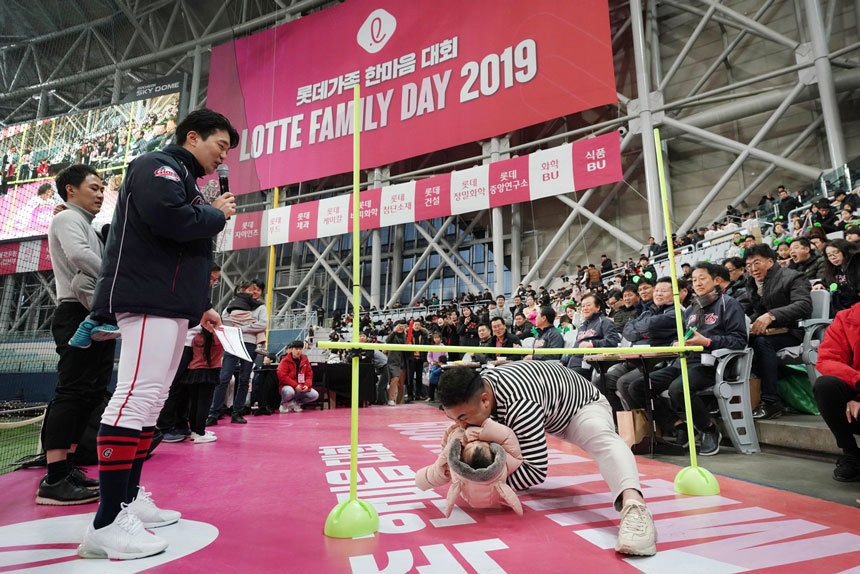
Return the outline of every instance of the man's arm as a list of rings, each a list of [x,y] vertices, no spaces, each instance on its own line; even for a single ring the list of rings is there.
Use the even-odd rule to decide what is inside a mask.
[[[551,326],[544,331],[542,340],[544,341],[543,346],[536,348],[564,348],[564,339],[560,332],[555,327]],[[532,360],[549,361],[557,361],[561,360],[562,354],[535,354]]]
[[[146,161],[137,163],[126,188],[138,191],[130,193],[130,198],[143,220],[154,234],[179,242],[213,237],[223,229],[226,221],[224,213],[219,209],[202,203],[193,205],[186,201],[186,193],[182,180],[182,175],[176,172],[171,166],[163,165],[160,160],[153,161],[146,157]],[[164,175],[156,175],[157,171]]]
[[[78,270],[89,276],[98,278],[101,265],[101,255],[93,250],[89,243],[87,235],[88,231],[86,224],[74,213],[70,211],[63,216],[63,213],[55,217],[63,219],[55,222],[54,228],[59,244],[70,263]]]
[[[747,344],[747,334],[746,319],[740,304],[735,300],[730,297],[724,300],[726,304],[725,315],[723,318],[723,329],[722,333],[707,335],[711,340],[711,344],[708,350],[721,349],[726,349],[739,350],[745,348]]]
[[[774,326],[778,326],[786,324],[792,324],[796,321],[810,318],[812,313],[811,287],[809,282],[801,273],[793,278],[789,284],[790,293],[789,291],[790,304],[770,310],[775,319]]]
[[[250,333],[257,334],[255,333],[265,332],[266,328],[267,328],[269,319],[267,310],[265,305],[261,305],[251,313],[254,320],[252,324],[243,327],[243,333]]]
[[[518,438],[523,464],[507,477],[507,482],[514,490],[521,490],[544,482],[547,476],[548,462],[548,454],[544,423],[545,419],[543,409],[539,404],[529,400],[518,400],[508,405],[505,422]]]
[[[602,337],[597,339],[592,340],[593,346],[596,347],[617,347],[618,343],[620,342],[621,338],[613,322],[609,319],[600,321],[601,325]]]

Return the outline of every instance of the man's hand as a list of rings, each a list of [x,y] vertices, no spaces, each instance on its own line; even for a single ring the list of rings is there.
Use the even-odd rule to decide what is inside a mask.
[[[594,346],[592,342],[588,341],[584,341],[578,345],[578,348],[594,348]]]
[[[695,330],[693,335],[685,341],[685,346],[705,346],[708,341],[708,339]]]
[[[67,206],[64,204],[59,204],[54,208],[53,213],[53,215],[56,215],[67,209]]]
[[[847,402],[846,412],[846,416],[849,423],[850,423],[856,420],[860,420],[860,402],[854,400]]]
[[[756,321],[752,323],[750,330],[752,334],[757,335],[763,334],[769,326],[773,321],[770,313],[765,313],[756,319]]]
[[[204,312],[200,322],[201,326],[208,331],[213,332],[215,328],[222,326],[221,316],[213,309],[211,308]]]
[[[525,360],[533,360],[533,355],[527,355],[522,359]]]
[[[236,211],[235,199],[231,193],[226,193],[219,196],[212,201],[211,205],[217,209],[221,210],[224,213],[225,219],[229,219]]]

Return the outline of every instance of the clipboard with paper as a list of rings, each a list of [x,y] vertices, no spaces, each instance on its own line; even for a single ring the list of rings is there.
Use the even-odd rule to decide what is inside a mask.
[[[248,352],[242,337],[242,331],[240,327],[222,325],[216,328],[214,332],[226,352],[243,360],[251,362],[253,361]]]

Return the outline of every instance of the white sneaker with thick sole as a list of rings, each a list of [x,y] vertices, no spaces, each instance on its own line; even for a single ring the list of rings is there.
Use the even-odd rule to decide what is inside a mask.
[[[618,537],[615,548],[616,552],[629,555],[650,556],[656,554],[656,547],[657,535],[652,516],[646,505],[637,501],[627,501],[621,511],[621,519]]]
[[[387,403],[388,406],[396,406],[396,405],[395,401],[391,400],[390,399]]]
[[[290,405],[290,409],[295,413],[302,412],[302,408],[298,403],[294,402],[293,401]]]
[[[291,411],[290,410],[289,406],[282,404],[279,407],[279,412],[283,414],[289,413]]]
[[[191,434],[192,443],[199,444],[213,442],[217,440],[217,436],[211,431],[206,431],[204,435],[199,435],[193,432]]]
[[[138,494],[129,506],[129,510],[137,516],[143,524],[145,528],[155,528],[165,526],[176,522],[181,518],[181,513],[177,511],[161,509],[156,506],[151,497],[151,493],[147,492],[143,486],[139,486]]]
[[[129,505],[122,503],[122,508],[112,524],[96,530],[90,523],[83,541],[78,547],[77,554],[81,558],[122,560],[144,558],[164,551],[169,543],[164,539],[146,531],[142,522],[134,513],[129,511]]]

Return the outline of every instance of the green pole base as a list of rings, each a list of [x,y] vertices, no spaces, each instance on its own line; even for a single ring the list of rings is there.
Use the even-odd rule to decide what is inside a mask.
[[[334,538],[353,538],[370,535],[378,531],[379,527],[379,519],[377,511],[371,504],[359,499],[353,499],[344,501],[336,505],[330,512],[326,520],[324,531],[325,535]]]
[[[720,493],[720,487],[714,475],[709,471],[701,467],[688,466],[679,471],[674,480],[674,488],[677,493],[688,495],[701,496],[716,495]]]

